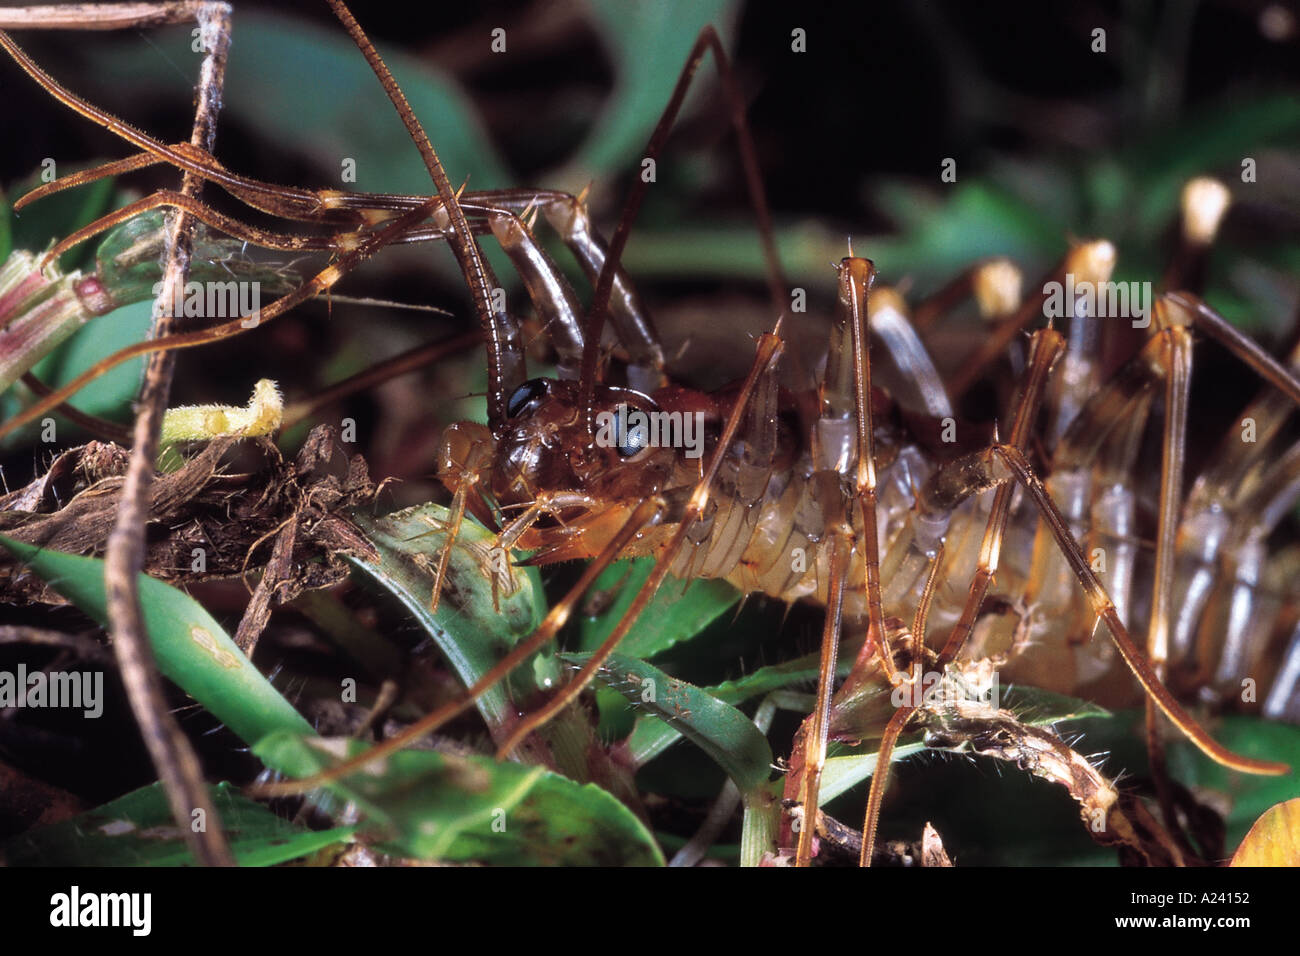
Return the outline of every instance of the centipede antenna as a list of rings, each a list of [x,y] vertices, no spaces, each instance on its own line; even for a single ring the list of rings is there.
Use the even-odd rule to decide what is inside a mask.
[[[183,210],[207,226],[218,229],[239,240],[266,248],[291,252],[332,250],[338,248],[343,237],[306,234],[283,234],[251,226],[216,211],[202,201],[175,191],[160,190],[111,212],[80,228],[61,240],[45,253],[41,263],[42,270],[69,249],[134,217],[153,209],[168,208]]]
[[[656,160],[672,129],[696,73],[707,51],[712,51],[731,111],[731,119],[736,131],[748,191],[758,224],[774,312],[778,316],[785,311],[787,286],[775,241],[771,215],[757,160],[757,153],[745,114],[745,108],[727,54],[714,28],[707,24],[700,32],[683,67],[668,103],[656,125],[644,152],[645,160]],[[649,188],[649,181],[639,175],[629,192],[597,280],[584,331],[586,340],[583,356],[581,379],[584,385],[581,407],[588,433],[594,435],[594,402],[599,346],[615,278],[634,222]]]
[[[66,175],[32,189],[14,201],[12,209],[16,212],[20,211],[31,203],[56,193],[100,180],[119,176],[163,162],[162,158],[151,153],[142,153],[127,159],[109,162],[95,167]],[[176,144],[172,144],[171,149],[179,148]]]
[[[863,840],[859,861],[861,868],[871,865],[885,790],[888,782],[893,752],[900,736],[917,707],[912,704],[906,704],[895,712],[883,732],[869,791],[862,832]],[[913,695],[920,695],[928,615],[943,564],[943,546],[939,547],[931,563],[926,582],[915,613],[912,629],[914,656],[910,683]]]
[[[128,142],[163,161],[215,183],[247,202],[253,197],[251,204],[265,212],[292,217],[292,210],[311,218],[321,208],[320,196],[315,192],[267,184],[232,173],[215,160],[210,154],[189,144],[166,145],[154,139],[133,126],[70,92],[33,61],[4,31],[0,31],[0,45],[26,73],[53,97],[75,112]],[[140,168],[147,164],[135,158],[124,162],[141,162]],[[265,205],[257,205],[258,200],[264,201]]]
[[[328,289],[363,261],[373,255],[412,225],[427,217],[440,200],[432,196],[421,206],[416,207],[393,220],[383,229],[366,238],[359,246],[345,253],[302,285],[252,314],[242,315],[229,321],[198,331],[174,334],[132,344],[97,362],[71,381],[0,424],[0,437],[7,435],[64,403],[89,383],[109,370],[134,357],[157,352],[197,347],[240,334],[276,318],[301,303]]]
[[[452,249],[471,292],[487,346],[489,382],[488,409],[490,422],[495,428],[505,421],[507,397],[527,377],[517,323],[505,312],[493,312],[492,291],[497,283],[473,236],[455,191],[432,144],[392,74],[363,30],[342,0],[328,0],[331,8],[370,65],[424,160],[442,203],[441,210],[450,220]]]

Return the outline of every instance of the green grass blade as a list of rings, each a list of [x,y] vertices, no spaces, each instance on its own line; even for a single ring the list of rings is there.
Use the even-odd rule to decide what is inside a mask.
[[[514,865],[661,865],[663,859],[650,833],[634,814],[607,792],[591,784],[583,785],[540,768],[479,757],[460,757],[428,751],[405,751],[350,774],[328,788],[359,805],[381,850],[420,859]],[[342,756],[354,756],[366,746],[357,741],[306,739],[294,734],[277,734],[255,745],[254,752],[271,765],[312,763],[312,771],[324,770]]]
[[[278,730],[311,733],[311,727],[254,666],[207,611],[186,593],[141,573],[139,587],[144,622],[161,672],[180,686],[245,741],[252,742]],[[103,626],[107,626],[104,561],[40,548],[0,536],[0,543],[68,600]]]
[[[772,754],[766,738],[744,714],[698,687],[671,677],[653,665],[621,654],[613,654],[597,672],[598,678],[608,686],[619,691],[634,705],[673,727],[704,750],[731,778],[744,795],[767,781],[771,774]],[[560,654],[561,659],[579,666],[590,656],[583,654]]]
[[[697,635],[739,601],[741,593],[725,581],[697,579],[689,582],[669,578],[620,643],[620,652],[628,657],[650,659],[679,643]],[[655,564],[655,558],[649,557],[614,563],[601,574],[593,585],[592,592],[616,590],[618,595],[610,605],[596,617],[584,617],[579,626],[581,648],[588,650],[596,650],[612,632],[643,588]]]
[[[436,643],[466,687],[475,682],[520,641],[532,633],[544,615],[545,599],[536,568],[514,568],[510,570],[517,590],[508,594],[503,581],[498,606],[493,603],[492,533],[467,518],[463,524],[451,557],[445,591],[436,614],[428,613],[438,557],[444,538],[442,527],[449,513],[442,506],[426,504],[377,518],[358,513],[353,518],[381,555],[375,564],[350,558],[356,569],[396,597]],[[506,685],[499,685],[481,696],[476,705],[491,727],[498,728],[515,716]],[[537,687],[526,665],[511,676],[511,687],[523,696]],[[535,659],[544,672],[546,657]]]
[[[161,784],[155,782],[69,820],[31,830],[0,845],[0,860],[11,866],[195,866],[185,841],[185,835],[177,828]],[[221,783],[209,789],[237,863],[247,867],[269,866],[295,859],[349,838],[356,826],[313,831],[289,823],[259,804],[238,795],[227,783]]]

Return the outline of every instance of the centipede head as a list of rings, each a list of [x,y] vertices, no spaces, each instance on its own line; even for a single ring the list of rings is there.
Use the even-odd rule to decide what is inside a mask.
[[[660,410],[652,398],[632,389],[598,385],[595,394],[597,430],[589,436],[580,411],[580,385],[577,381],[537,378],[521,384],[509,398],[505,423],[497,429],[495,462],[492,473],[491,489],[501,505],[528,504],[547,492],[581,493],[603,502],[637,501],[660,490],[672,471],[676,457],[673,449],[653,444],[647,422]]]

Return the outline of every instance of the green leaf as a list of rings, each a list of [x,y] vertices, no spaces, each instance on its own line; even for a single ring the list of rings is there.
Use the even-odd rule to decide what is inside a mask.
[[[830,757],[825,761],[819,794],[819,807],[824,805],[874,775],[879,755],[876,751],[872,753]],[[904,744],[901,740],[892,752],[890,763],[896,763],[926,749],[924,743],[914,739]]]
[[[1268,809],[1253,826],[1232,858],[1230,865],[1235,867],[1246,866],[1300,867],[1300,799],[1292,799]]]
[[[1186,740],[1171,740],[1168,749],[1168,769],[1173,777],[1193,789],[1208,789],[1227,795],[1233,801],[1226,819],[1228,848],[1237,845],[1260,816],[1272,806],[1300,796],[1300,727],[1242,715],[1230,715],[1223,718],[1207,729],[1218,742],[1233,752],[1245,756],[1284,762],[1292,767],[1291,773],[1283,776],[1261,776],[1234,772],[1212,761]]]
[[[176,826],[162,785],[156,782],[71,819],[25,832],[0,846],[0,860],[12,866],[194,866],[182,832]],[[250,867],[270,866],[310,854],[322,848],[348,839],[356,828],[352,826],[318,831],[307,830],[280,818],[265,807],[237,794],[226,782],[209,789],[237,863]]]
[[[4,261],[9,255],[13,247],[12,240],[12,206],[3,188],[0,188],[0,262]]]
[[[739,601],[741,593],[726,581],[697,579],[687,582],[671,579],[664,584],[619,644],[621,653],[629,657],[651,659],[680,642],[695,636]],[[655,564],[653,556],[631,560],[615,562],[596,579],[591,593],[616,590],[617,596],[611,605],[596,617],[583,617],[579,626],[581,648],[588,650],[597,649],[612,632],[643,588]]]
[[[1093,702],[1038,688],[1016,685],[1006,689],[1000,705],[1003,709],[1012,711],[1022,723],[1032,726],[1043,726],[1055,723],[1083,719],[1112,717],[1111,711]]]
[[[811,654],[780,664],[761,667],[749,675],[707,688],[707,692],[721,701],[734,706],[756,697],[793,687],[815,688],[818,675],[819,654]],[[682,735],[676,726],[651,718],[643,718],[638,721],[626,744],[636,765],[641,766],[660,754]],[[839,678],[846,678],[852,666],[852,660],[840,660],[837,670]]]
[[[738,5],[731,0],[670,0],[666,2],[628,4],[617,0],[589,0],[593,24],[606,47],[617,73],[614,95],[603,109],[573,165],[587,175],[600,176],[622,166],[642,151],[671,94],[696,37],[704,26],[713,23],[726,46],[734,24]]]
[[[536,568],[511,568],[514,592],[506,579],[498,580],[492,569],[493,534],[467,517],[462,525],[450,558],[444,592],[436,613],[429,613],[437,562],[444,539],[443,527],[449,514],[446,508],[428,503],[375,519],[359,512],[352,517],[381,555],[376,563],[349,558],[358,570],[396,597],[436,643],[466,687],[474,683],[506,655],[513,646],[534,632],[544,615],[545,599]],[[517,715],[505,685],[499,685],[480,696],[476,706],[490,726],[497,729]],[[533,680],[527,667],[516,668],[508,688],[523,696],[559,674],[548,667],[546,657],[534,658]],[[493,599],[494,579],[498,590],[496,606]]]
[[[429,194],[434,190],[427,169],[369,66],[340,26],[254,10],[240,12],[226,75],[222,121],[249,128],[255,133],[316,163],[329,163],[322,186],[337,185],[343,159],[355,159],[356,190]],[[468,101],[452,80],[413,57],[383,48],[380,52],[430,137],[451,179],[457,183],[472,175],[472,189],[499,188],[515,185]],[[199,68],[188,29],[152,32],[149,43],[164,54],[142,56],[139,42],[97,44],[86,52],[99,73],[114,77],[114,89],[125,96],[158,95],[158,91],[178,90],[177,63],[189,84]]]
[[[662,856],[648,831],[630,810],[605,791],[591,784],[581,785],[546,770],[482,757],[460,757],[428,751],[403,751],[343,778],[328,788],[359,805],[385,851],[423,859],[513,865],[662,865]],[[357,741],[307,739],[291,734],[277,734],[257,744],[253,751],[271,765],[312,764],[309,772],[324,770],[342,756],[356,756],[366,745]]]
[[[278,730],[310,733],[311,727],[253,665],[206,610],[184,592],[141,573],[138,580],[144,623],[161,672],[180,686],[245,741],[252,742]],[[102,625],[107,626],[103,560],[43,549],[0,536],[0,544],[82,611]]]
[[[137,302],[91,320],[58,349],[35,366],[34,373],[47,385],[58,387],[70,381],[104,357],[146,338],[151,320],[152,302]],[[83,412],[120,421],[128,421],[132,402],[139,387],[144,361],[144,355],[126,361],[89,383],[72,398],[71,404]]]
[[[767,781],[771,774],[772,754],[766,738],[744,714],[694,685],[675,679],[648,663],[617,653],[610,656],[597,672],[598,678],[608,686],[619,691],[633,704],[672,726],[706,752],[731,778],[744,795]],[[590,656],[586,654],[560,654],[561,659],[580,667]]]
[[[65,237],[110,211],[114,204],[115,179],[102,179],[76,189],[53,194],[26,208],[12,220],[12,244],[16,248],[43,252],[57,240]],[[85,264],[90,257],[91,246],[84,244],[65,252],[58,260],[59,268],[66,273]],[[42,184],[42,172],[38,171],[14,186],[12,191],[15,196],[21,196]],[[94,164],[59,164],[56,171],[61,178]]]

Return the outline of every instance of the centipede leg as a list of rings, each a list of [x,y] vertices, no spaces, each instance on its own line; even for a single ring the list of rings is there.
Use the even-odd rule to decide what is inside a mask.
[[[867,305],[869,331],[885,346],[887,354],[901,374],[894,398],[900,406],[910,411],[940,419],[953,416],[953,409],[940,376],[908,316],[906,305],[899,291],[889,287],[876,287],[871,292]]]
[[[547,255],[533,239],[523,222],[511,212],[492,210],[488,214],[492,232],[522,278],[530,298],[549,334],[557,354],[558,378],[573,380],[580,374],[584,342],[580,305],[572,288]]]
[[[1154,674],[1163,682],[1169,653],[1169,641],[1175,567],[1175,539],[1181,502],[1192,357],[1191,335],[1185,327],[1175,325],[1167,327],[1159,320],[1156,336],[1163,344],[1162,364],[1165,370],[1165,403],[1157,539],[1151,610],[1148,627],[1147,655]],[[1145,705],[1145,725],[1151,773],[1166,826],[1181,843],[1183,836],[1177,822],[1160,732],[1159,713],[1153,700],[1148,696]],[[1158,307],[1157,314],[1163,320],[1164,309]]]
[[[1198,329],[1204,332],[1224,346],[1249,366],[1264,380],[1289,397],[1294,404],[1300,405],[1300,379],[1255,342],[1241,332],[1226,319],[1198,297],[1186,293],[1170,292],[1161,297],[1163,301],[1174,304],[1187,311]]]
[[[265,248],[283,251],[308,251],[331,250],[338,248],[343,240],[342,235],[333,236],[298,234],[283,234],[250,226],[218,212],[203,202],[174,191],[161,190],[103,216],[65,237],[46,253],[41,262],[42,269],[71,248],[124,222],[139,214],[158,208],[173,208],[183,210],[207,226],[218,229],[237,239]]]
[[[67,90],[30,58],[4,31],[0,30],[0,47],[34,80],[54,98],[72,110],[160,161],[168,163],[220,186],[261,211],[288,218],[316,219],[322,211],[322,195],[318,192],[268,184],[233,173],[225,168],[203,149],[187,144],[165,144]],[[121,161],[132,169],[141,168],[150,164],[138,156]]]
[[[893,750],[901,734],[917,708],[913,702],[899,708],[891,718],[883,732],[870,787],[864,819],[859,865],[864,868],[871,865],[885,789],[888,783]],[[938,582],[939,573],[943,563],[943,550],[941,546],[932,562],[926,585],[916,610],[912,627],[914,653],[911,685],[914,694],[920,694],[928,614]]]
[[[939,657],[938,666],[942,668],[956,658],[970,633],[990,582],[997,569],[1003,532],[1010,509],[1010,487],[1005,485],[996,491],[981,550],[979,566],[961,615]],[[1061,335],[1051,330],[1040,330],[1034,334],[1030,349],[1030,360],[1014,415],[1011,433],[1012,443],[1024,443],[1036,419],[1043,391],[1049,374],[1063,346]],[[868,799],[861,864],[869,866],[892,747],[916,707],[899,708],[887,725]],[[874,526],[864,532],[868,550],[875,545]],[[934,561],[926,590],[932,595],[934,578],[939,562]],[[924,633],[914,636],[918,656],[924,653]],[[872,588],[870,559],[877,556],[868,552],[868,589]],[[879,600],[879,578],[875,582],[875,600]],[[864,500],[860,464],[860,500]],[[920,607],[928,607],[928,599],[924,597]],[[864,506],[864,527],[867,520]]]
[[[1086,593],[1095,613],[1105,625],[1122,658],[1146,691],[1175,726],[1199,749],[1218,764],[1243,772],[1270,775],[1289,773],[1289,765],[1239,756],[1218,744],[1188,715],[1154,674],[1145,656],[1132,639],[1115,612],[1114,606],[1083,552],[1071,534],[1066,520],[1021,452],[1011,445],[996,445],[990,451],[994,462],[1005,466],[1005,471],[1025,488],[1051,530]]]
[[[1198,646],[1197,663],[1215,688],[1226,693],[1242,688],[1242,682],[1258,662],[1269,632],[1264,601],[1260,594],[1267,539],[1300,499],[1300,442],[1288,447],[1277,460],[1264,469],[1252,487],[1233,501],[1230,512],[1232,531],[1225,543],[1225,554],[1232,556],[1223,572],[1221,585],[1228,610],[1222,636],[1207,629],[1203,634],[1205,646]],[[1209,663],[1217,655],[1217,665]]]
[[[940,669],[955,660],[971,633],[988,588],[998,567],[1002,538],[1010,509],[1012,488],[1004,484],[995,494],[980,552],[979,562],[960,616],[939,655]],[[1023,447],[1036,420],[1049,374],[1064,345],[1061,335],[1050,328],[1036,331],[1031,339],[1029,365],[1023,378],[1010,432],[1010,445],[1017,448]]]
[[[1217,180],[1207,177],[1198,177],[1185,184],[1181,197],[1181,217],[1178,249],[1162,280],[1162,287],[1169,290],[1181,290],[1199,295],[1204,287],[1208,262],[1208,253],[1231,204],[1231,195],[1227,187]]]
[[[1127,621],[1137,554],[1135,523],[1137,495],[1130,484],[1157,384],[1163,376],[1163,339],[1150,338],[1140,351],[1086,402],[1054,449],[1046,487],[1069,521],[1073,535],[1082,542],[1091,520],[1091,541],[1104,541],[1107,554],[1107,580],[1119,619]],[[1087,615],[1072,573],[1047,527],[1038,522],[1025,592],[1025,604],[1035,606],[1045,619],[1086,620]],[[1067,635],[1067,639],[1081,642],[1090,635],[1089,631]]]
[[[13,211],[20,211],[28,205],[50,195],[101,180],[122,175],[164,162],[161,158],[150,153],[141,153],[122,160],[113,161],[63,176],[36,187],[14,200]],[[171,144],[170,149],[180,148],[175,144]]]
[[[468,459],[454,481],[454,492],[445,529],[445,539],[439,555],[430,599],[429,614],[436,612],[454,546],[459,535],[470,494],[475,492],[482,476],[481,471],[490,463],[486,446],[480,443],[473,446]],[[494,596],[495,600],[495,581],[494,577]]]
[[[473,193],[473,202],[499,206],[519,213],[528,208],[539,208],[593,285],[597,284],[608,257],[608,244],[593,225],[582,200],[567,193],[541,190],[513,189]],[[625,269],[616,264],[612,277],[609,304],[609,318],[618,338],[628,353],[628,377],[630,386],[647,394],[664,385],[665,356],[657,332],[648,311]]]
[[[825,763],[831,704],[842,618],[844,582],[852,549],[852,533],[840,481],[852,466],[855,484],[854,497],[860,516],[868,612],[868,632],[860,661],[877,651],[883,671],[893,685],[902,682],[885,634],[881,597],[873,426],[870,403],[871,381],[867,298],[876,273],[870,260],[848,256],[839,265],[839,317],[833,332],[821,393],[821,416],[818,421],[815,475],[825,523],[824,539],[830,542],[828,602],[822,640],[816,705],[806,731],[801,802],[803,817],[796,849],[796,866],[807,866],[811,860],[822,769]]]
[[[830,547],[828,563],[830,577],[820,653],[816,703],[804,737],[805,749],[800,804],[802,816],[798,830],[795,867],[807,867],[811,861],[819,804],[820,777],[825,763],[831,701],[842,622],[844,585],[848,574],[852,538],[848,528],[837,472],[820,472],[818,477],[828,478],[822,485],[840,507],[827,510],[828,539]]]
[[[1241,558],[1232,562],[1248,578],[1253,552],[1236,550],[1252,539],[1253,529],[1271,511],[1261,511],[1258,500],[1262,471],[1256,449],[1269,446],[1295,408],[1286,395],[1269,386],[1244,408],[1225,434],[1204,472],[1193,483],[1182,510],[1177,543],[1179,568],[1174,605],[1177,611],[1171,636],[1171,663],[1185,673],[1195,671],[1195,679],[1212,669],[1197,653],[1196,632],[1216,579],[1221,576],[1221,554],[1241,554]],[[1293,372],[1300,368],[1300,345],[1291,350],[1286,363]],[[1253,429],[1254,442],[1243,441],[1245,422]],[[1237,616],[1229,616],[1230,630],[1243,623]],[[1224,649],[1238,645],[1225,633]]]

